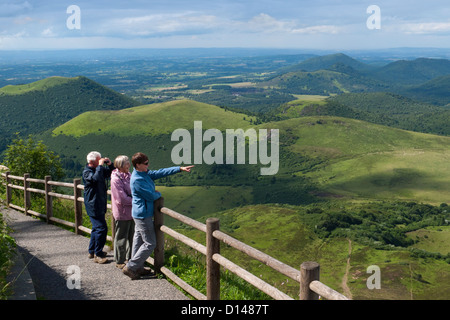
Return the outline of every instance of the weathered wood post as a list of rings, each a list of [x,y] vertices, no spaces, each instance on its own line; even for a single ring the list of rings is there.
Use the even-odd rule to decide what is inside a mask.
[[[11,178],[9,177],[10,171],[8,171],[5,173],[6,181],[6,203],[8,207],[11,202],[12,196],[12,189],[9,185],[11,181]]]
[[[160,211],[164,204],[164,198],[162,197],[154,202],[154,223],[156,239],[156,247],[154,251],[154,263],[155,273],[161,273],[161,269],[164,265],[164,232],[161,231],[161,228],[164,224],[164,214]]]
[[[78,228],[83,225],[82,224],[82,203],[77,199],[82,196],[81,195],[81,190],[77,187],[81,184],[81,180],[82,179],[78,178],[77,179],[73,179],[73,185],[74,183],[73,189],[74,199],[74,203],[75,223],[75,232],[77,235],[81,235],[82,231]]]
[[[206,222],[206,255],[207,277],[207,300],[220,300],[220,265],[213,260],[213,255],[217,253],[218,255],[220,252],[220,241],[213,236],[213,232],[219,229],[219,219],[215,218],[208,218]]]
[[[31,194],[28,190],[29,187],[30,189],[30,182],[27,180],[30,178],[30,174],[29,173],[25,173],[24,176],[24,209],[25,215],[28,215],[28,210],[30,209],[31,205]]]
[[[310,289],[310,284],[312,281],[319,280],[320,276],[320,265],[316,262],[305,262],[301,264],[300,271],[300,292],[299,296],[300,300],[319,300],[319,295]]]
[[[46,217],[47,223],[51,223],[51,217],[53,217],[53,212],[52,197],[49,193],[52,191],[52,187],[49,183],[50,179],[51,181],[51,176],[45,176],[44,180],[45,182],[45,192],[46,212]]]

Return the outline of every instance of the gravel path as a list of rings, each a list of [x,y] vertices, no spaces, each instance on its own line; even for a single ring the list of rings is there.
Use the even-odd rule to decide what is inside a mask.
[[[4,207],[0,207],[4,217],[8,224],[13,230],[12,236],[16,239],[18,249],[22,256],[33,282],[37,299],[49,300],[185,300],[189,299],[165,279],[156,279],[142,278],[138,280],[132,280],[123,274],[121,270],[116,268],[112,252],[108,252],[108,257],[111,262],[103,265],[98,264],[89,259],[87,250],[90,238],[75,234],[54,225],[50,225],[45,222]],[[76,276],[79,271],[80,287],[69,289],[68,284],[73,286],[77,283],[73,280]]]

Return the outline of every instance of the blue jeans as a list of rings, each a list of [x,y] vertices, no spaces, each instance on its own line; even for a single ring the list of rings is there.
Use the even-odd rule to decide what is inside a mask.
[[[145,264],[145,261],[149,258],[156,246],[156,238],[153,220],[153,217],[149,217],[142,219],[134,219],[135,223],[135,231],[133,240],[132,253],[132,258],[128,261],[127,266],[128,269],[135,272],[143,268]]]
[[[92,229],[89,246],[88,250],[90,254],[94,254],[98,256],[102,256],[103,249],[106,242],[107,236],[107,224],[105,218],[105,214],[100,216],[89,216],[92,224]]]

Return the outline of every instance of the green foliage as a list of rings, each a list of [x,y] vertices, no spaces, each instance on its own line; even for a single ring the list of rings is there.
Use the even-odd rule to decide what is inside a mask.
[[[9,289],[8,284],[6,280],[9,270],[11,266],[12,257],[14,253],[14,249],[16,245],[14,239],[9,235],[10,231],[5,222],[2,214],[0,211],[0,300],[6,300],[9,293]]]
[[[415,243],[411,238],[407,237],[407,233],[411,231],[431,226],[445,226],[448,213],[440,207],[412,202],[374,202],[367,204],[348,208],[328,207],[325,213],[316,214],[312,209],[306,213],[317,216],[309,222],[314,225],[314,230],[316,234],[323,238],[336,237],[348,237],[361,243],[365,243],[371,245],[382,246],[391,245],[399,247],[408,247]]]
[[[442,107],[435,106],[425,103],[415,101],[399,95],[383,92],[375,93],[352,93],[344,94],[334,97],[328,99],[326,107],[320,107],[304,112],[304,115],[333,115],[363,120],[392,127],[415,131],[444,135],[450,135],[450,111]]]
[[[40,141],[36,142],[31,136],[25,140],[18,137],[12,141],[5,153],[5,164],[10,170],[11,174],[22,176],[26,173],[29,173],[31,178],[40,179],[44,179],[46,175],[51,175],[53,180],[60,180],[64,175],[59,157],[45,145]]]

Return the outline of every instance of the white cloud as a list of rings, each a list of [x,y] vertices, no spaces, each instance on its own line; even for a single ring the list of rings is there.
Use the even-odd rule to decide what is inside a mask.
[[[400,29],[403,33],[410,34],[436,34],[449,33],[450,31],[450,22],[428,22],[424,23],[409,23],[401,25]]]
[[[314,26],[296,29],[292,30],[292,33],[299,34],[316,34],[320,33],[327,34],[337,34],[341,32],[345,28],[332,25],[317,25],[319,26]]]
[[[49,27],[42,31],[41,36],[46,37],[56,37],[57,35],[55,32],[54,34],[53,27]]]
[[[296,23],[293,21],[286,21],[278,20],[265,13],[262,13],[256,16],[255,16],[246,24],[249,30],[253,31],[274,32],[289,32],[295,27]]]
[[[182,13],[160,14],[155,14],[139,16],[114,19],[103,22],[99,30],[99,34],[104,35],[115,35],[119,34],[123,36],[129,35],[132,36],[145,36],[164,35],[178,33],[191,33],[204,32],[220,25],[219,20],[216,16],[196,13],[192,12],[186,12]]]

